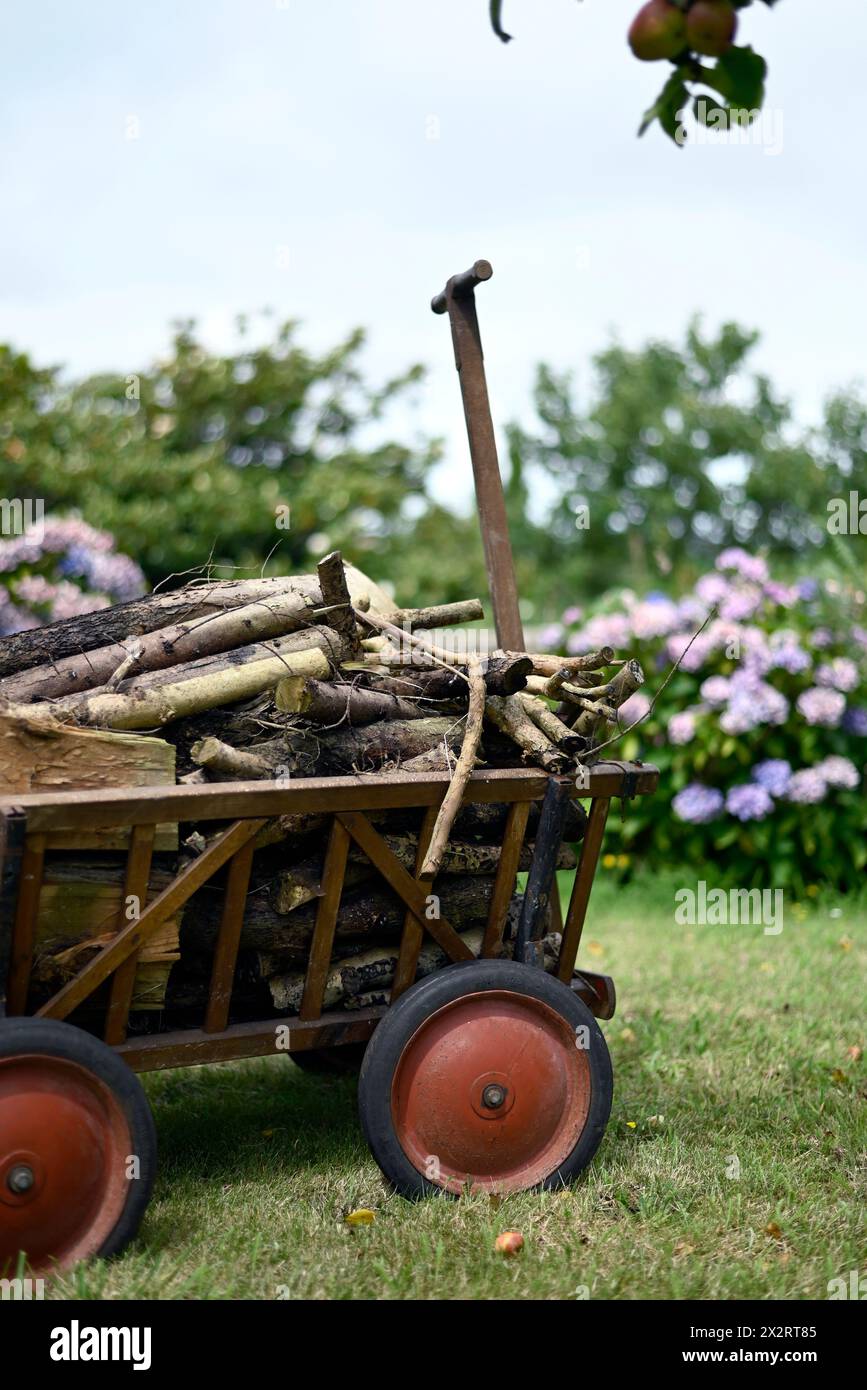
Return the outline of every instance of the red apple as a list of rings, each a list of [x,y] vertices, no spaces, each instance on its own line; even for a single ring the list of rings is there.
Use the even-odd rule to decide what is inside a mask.
[[[726,53],[732,45],[737,29],[737,15],[729,0],[695,0],[686,17],[686,37],[689,48],[700,55],[719,57]]]
[[[674,57],[687,46],[686,33],[686,18],[682,11],[668,0],[648,0],[635,17],[629,31],[628,40],[635,57],[645,61],[654,61]]]
[[[495,1247],[498,1252],[508,1256],[516,1255],[520,1252],[524,1244],[524,1239],[521,1233],[516,1231],[506,1231],[498,1235],[495,1243]]]

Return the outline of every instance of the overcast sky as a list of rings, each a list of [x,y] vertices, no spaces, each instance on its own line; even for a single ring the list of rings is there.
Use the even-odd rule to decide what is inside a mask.
[[[299,317],[307,344],[328,347],[358,323],[370,330],[369,372],[382,377],[420,359],[431,367],[414,412],[395,419],[394,430],[421,429],[447,436],[447,456],[435,482],[442,497],[470,495],[469,468],[447,327],[427,306],[448,275],[486,256],[495,278],[478,293],[495,418],[527,417],[534,363],[543,358],[586,381],[589,358],[614,331],[628,344],[679,334],[696,310],[712,325],[729,316],[764,332],[758,360],[810,420],[830,387],[864,377],[865,189],[861,99],[867,18],[863,0],[781,0],[775,12],[758,3],[741,15],[741,41],[753,42],[771,63],[763,142],[677,151],[657,129],[637,141],[638,119],[665,77],[666,65],[636,63],[624,37],[639,0],[506,0],[503,18],[515,41],[505,46],[489,30],[486,0],[82,0],[75,4],[40,1],[6,8],[2,33],[1,335],[43,362],[63,362],[76,372],[105,368],[132,372],[164,349],[171,319],[195,316],[211,345],[230,346],[235,315],[269,305],[281,317]]]

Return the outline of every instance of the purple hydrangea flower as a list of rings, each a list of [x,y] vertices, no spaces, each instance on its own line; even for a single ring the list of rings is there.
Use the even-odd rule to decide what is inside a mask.
[[[740,547],[731,547],[721,552],[716,560],[716,568],[721,571],[731,570],[736,572],[742,579],[762,584],[768,580],[768,572],[766,562],[760,557],[752,556]]]
[[[730,682],[726,677],[719,675],[708,677],[700,687],[701,696],[711,707],[716,708],[723,706],[728,701],[730,690]]]
[[[842,727],[846,732],[859,737],[867,737],[867,707],[850,707],[845,713],[842,723]]]
[[[790,802],[801,804],[814,804],[822,801],[826,795],[827,785],[825,778],[817,768],[809,768],[796,771],[792,777],[786,795]]]
[[[829,755],[816,768],[820,772],[828,786],[835,788],[853,789],[860,784],[860,775],[855,765],[846,757],[834,755]]]
[[[794,607],[802,597],[798,586],[789,586],[770,581],[764,585],[765,595],[771,602],[786,608]]]
[[[619,709],[620,722],[621,726],[625,727],[643,718],[649,713],[651,702],[649,697],[643,691],[637,691],[630,696]]]
[[[576,606],[570,606],[562,613],[562,621],[565,626],[573,626],[582,620],[583,616],[583,608]]]
[[[836,657],[829,663],[824,663],[818,667],[815,678],[818,686],[831,687],[846,693],[856,690],[860,679],[857,665],[851,659],[844,657]]]
[[[669,742],[674,745],[684,745],[689,743],[693,740],[696,730],[696,725],[693,713],[689,711],[682,711],[673,715],[669,722],[667,732]]]
[[[730,590],[729,581],[717,573],[708,573],[700,578],[695,585],[695,593],[698,599],[709,608],[718,604],[727,598]]]
[[[797,701],[797,709],[811,726],[817,725],[827,728],[835,728],[839,726],[845,707],[845,700],[843,695],[837,691],[829,688],[813,687],[799,694]]]
[[[742,622],[749,618],[753,617],[761,606],[762,596],[761,590],[754,584],[745,584],[730,591],[727,597],[723,599],[720,605],[720,615],[722,619],[732,622]]]
[[[834,641],[834,635],[830,629],[821,627],[814,630],[811,640],[813,647],[817,649],[824,649],[832,645]]]
[[[791,779],[792,771],[790,763],[783,759],[769,759],[755,765],[752,770],[753,780],[767,791],[772,797],[781,797],[785,795]]]
[[[696,824],[708,823],[718,817],[724,807],[724,798],[721,791],[698,784],[690,784],[673,798],[672,806],[676,816],[686,822]]]
[[[763,819],[773,811],[774,803],[768,791],[761,785],[754,783],[738,784],[730,789],[726,797],[725,806],[730,815],[743,822]]]
[[[816,598],[818,591],[818,585],[815,580],[809,579],[799,581],[797,587],[801,601],[810,601]]]

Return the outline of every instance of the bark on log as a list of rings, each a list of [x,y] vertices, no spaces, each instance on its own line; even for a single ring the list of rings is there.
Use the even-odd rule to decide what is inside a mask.
[[[319,648],[311,648],[286,657],[276,656],[227,668],[217,673],[151,687],[132,687],[128,693],[88,694],[68,697],[54,705],[26,705],[18,708],[36,715],[53,717],[56,710],[71,713],[83,724],[119,729],[144,729],[157,727],[204,710],[245,700],[277,683],[289,670],[296,674],[324,677],[329,673],[329,662]]]
[[[317,904],[311,902],[288,914],[277,913],[263,892],[248,893],[240,948],[265,953],[272,958],[261,968],[263,978],[282,968],[305,965],[315,923]],[[398,939],[407,908],[392,890],[363,888],[347,892],[342,898],[337,919],[336,940],[345,944],[358,939],[360,950],[364,942]],[[441,914],[458,929],[480,924],[486,920],[494,876],[442,876],[432,890],[440,900]],[[221,886],[209,884],[192,896],[185,909],[180,938],[182,956],[210,956],[221,921],[223,894]]]
[[[195,582],[176,589],[158,592],[139,599],[8,636],[0,640],[0,679],[38,666],[151,632],[166,625],[235,609],[243,605],[268,600],[293,590],[308,595],[314,604],[321,603],[321,591],[317,580],[311,574],[283,577],[240,580]],[[362,572],[350,564],[343,568],[353,603],[363,598],[369,602],[371,611],[388,618],[400,613],[392,599]]]
[[[538,764],[551,773],[563,773],[572,765],[569,756],[555,745],[530,718],[516,696],[502,698],[491,698],[486,703],[486,712],[490,720],[521,748],[527,759]]]
[[[439,871],[450,832],[464,795],[467,783],[474,768],[480,743],[485,712],[486,690],[479,661],[470,656],[467,664],[469,691],[468,713],[459,756],[449,785],[438,812],[420,874],[422,878],[433,878]]]
[[[575,732],[563,721],[541,700],[531,695],[520,694],[516,697],[520,700],[521,706],[541,731],[567,754],[575,757],[587,748],[587,740]]]
[[[425,717],[425,710],[418,704],[392,693],[367,689],[352,683],[329,683],[298,677],[288,677],[277,684],[274,697],[278,712],[296,714],[311,722],[327,725],[336,725],[344,721],[354,727],[379,721],[398,720],[412,720]]]
[[[324,851],[279,871],[270,889],[271,902],[277,912],[288,913],[322,895],[323,887]],[[441,871],[448,874],[487,875],[497,872],[501,849],[498,844],[482,844],[451,839],[447,844],[442,860]],[[383,834],[384,842],[403,866],[414,873],[418,836],[409,834]],[[377,871],[361,850],[351,850],[344,883],[348,889],[376,875]],[[573,850],[564,842],[558,851],[557,869],[574,870],[577,861]],[[519,871],[529,870],[533,852],[532,842],[521,846],[518,867]]]
[[[407,698],[414,697],[428,701],[444,701],[466,706],[469,688],[466,665],[450,669],[437,665],[423,667],[400,668],[400,673],[384,675],[372,672],[358,672],[358,683],[368,689],[389,692]],[[508,657],[492,658],[482,664],[487,695],[509,695],[524,689],[533,665],[529,657],[512,655]]]
[[[294,589],[220,614],[208,614],[160,628],[136,639],[137,655],[132,656],[123,641],[95,649],[85,654],[65,658],[0,681],[0,696],[21,701],[54,698],[98,687],[109,681],[116,686],[122,679],[131,680],[146,672],[173,668],[258,641],[280,637],[314,622],[319,610],[310,595]]]

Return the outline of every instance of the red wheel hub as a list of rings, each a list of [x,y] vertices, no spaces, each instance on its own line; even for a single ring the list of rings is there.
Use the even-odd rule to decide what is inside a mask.
[[[529,1188],[553,1173],[574,1149],[586,1122],[591,1096],[591,1077],[588,1053],[562,1016],[536,998],[499,989],[466,995],[436,1011],[418,1028],[405,1047],[394,1075],[391,1100],[394,1129],[408,1158],[432,1183],[458,1194],[468,1182],[472,1189],[505,1192]]]
[[[0,1059],[0,1277],[15,1273],[6,1264],[15,1264],[22,1249],[32,1269],[68,1265],[97,1252],[123,1212],[127,1193],[126,1163],[132,1147],[127,1119],[110,1089],[88,1070],[66,1059],[34,1054]]]

